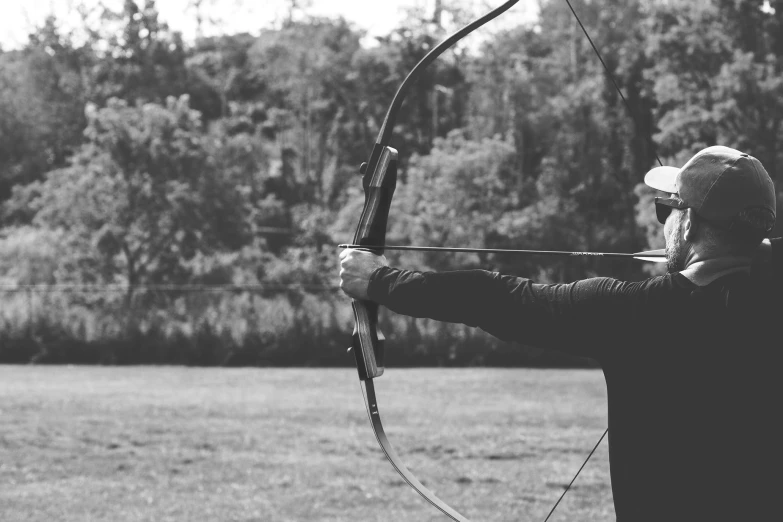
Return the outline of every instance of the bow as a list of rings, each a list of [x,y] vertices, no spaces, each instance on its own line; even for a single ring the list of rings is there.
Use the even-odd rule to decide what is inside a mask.
[[[519,0],[509,0],[500,6],[446,38],[421,59],[406,77],[398,89],[387,112],[369,160],[360,167],[365,198],[365,202],[351,247],[361,247],[379,255],[384,253],[387,221],[392,198],[396,185],[398,152],[389,145],[397,114],[410,86],[417,80],[422,70],[446,50],[468,34],[511,8]],[[354,354],[368,415],[378,442],[386,457],[398,473],[417,493],[450,518],[458,522],[470,522],[466,518],[437,497],[418,480],[403,463],[386,436],[380,417],[373,379],[382,375],[385,339],[378,327],[378,304],[368,301],[352,300],[355,321],[351,349]],[[633,111],[570,2],[566,0],[567,4],[604,68],[607,74],[633,118]],[[550,517],[608,432],[608,427],[602,435],[546,517],[546,522]],[[658,164],[663,164],[655,153]]]
[[[398,89],[388,110],[369,158],[360,168],[365,198],[365,202],[353,241],[353,245],[363,245],[376,254],[382,254],[385,243],[387,221],[392,198],[396,185],[398,152],[389,145],[396,118],[407,91],[429,64],[446,50],[468,34],[511,8],[518,0],[510,0],[446,38],[422,58],[406,77]],[[437,497],[420,482],[406,467],[387,438],[380,417],[373,379],[382,375],[385,338],[378,327],[378,305],[368,301],[352,300],[355,322],[351,349],[354,354],[367,410],[377,441],[392,466],[409,485],[426,500],[454,521],[469,522],[466,518]]]

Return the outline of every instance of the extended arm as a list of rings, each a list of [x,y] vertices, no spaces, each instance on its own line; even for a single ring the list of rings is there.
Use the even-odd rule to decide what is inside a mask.
[[[422,273],[402,270],[383,266],[375,269],[369,281],[368,298],[400,314],[468,325],[480,328],[501,339],[557,349],[579,356],[598,357],[607,343],[594,341],[599,340],[608,341],[617,336],[617,328],[608,328],[608,320],[621,324],[621,314],[630,312],[619,305],[620,300],[608,297],[628,291],[628,284],[610,278],[595,278],[568,284],[542,285],[528,279],[479,270]]]

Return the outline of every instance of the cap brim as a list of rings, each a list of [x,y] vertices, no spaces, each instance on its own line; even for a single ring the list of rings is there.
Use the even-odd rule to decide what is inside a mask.
[[[664,166],[654,168],[645,175],[644,183],[653,188],[670,194],[677,193],[676,182],[680,169],[673,167]]]

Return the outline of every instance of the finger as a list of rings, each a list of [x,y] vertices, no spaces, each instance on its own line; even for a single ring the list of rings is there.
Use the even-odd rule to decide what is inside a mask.
[[[360,256],[364,255],[368,253],[369,252],[364,250],[358,249],[346,249],[344,252],[344,257],[347,259],[355,259]]]

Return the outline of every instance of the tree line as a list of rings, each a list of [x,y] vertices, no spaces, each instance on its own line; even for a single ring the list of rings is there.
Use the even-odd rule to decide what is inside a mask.
[[[161,19],[153,0],[126,0],[119,11],[101,8],[99,23],[84,15],[81,26],[67,30],[52,16],[34,30],[24,48],[0,52],[0,361],[9,362],[162,363],[246,365],[351,365],[344,352],[353,322],[348,299],[337,290],[337,244],[351,240],[363,201],[358,165],[365,160],[394,92],[407,73],[451,28],[476,17],[462,4],[436,5],[435,13],[414,12],[373,46],[362,46],[363,32],[344,20],[299,14],[255,34],[223,34],[187,43]],[[639,1],[592,0],[572,2],[627,101],[626,107],[563,0],[546,0],[535,21],[487,34],[478,46],[461,43],[428,68],[403,105],[391,144],[400,151],[401,167],[389,224],[388,243],[497,248],[634,252],[664,245],[643,176],[658,161],[679,166],[702,147],[720,143],[758,156],[780,188],[783,86],[783,0]],[[390,364],[432,365],[505,364],[588,364],[531,348],[507,345],[466,327],[384,314]],[[600,274],[637,280],[661,269],[622,261],[388,252],[391,263],[421,270],[480,268],[516,274],[542,282],[565,282]]]

